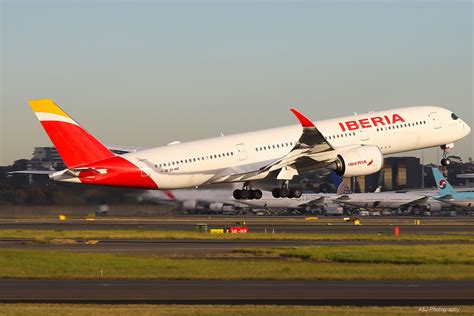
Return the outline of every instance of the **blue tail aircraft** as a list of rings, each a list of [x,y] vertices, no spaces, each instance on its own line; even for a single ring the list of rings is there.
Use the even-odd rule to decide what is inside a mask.
[[[451,205],[456,206],[470,208],[474,208],[474,192],[457,192],[450,184],[447,180],[437,168],[433,166],[432,171],[434,176],[438,191],[438,195],[433,197],[434,199],[451,204]]]

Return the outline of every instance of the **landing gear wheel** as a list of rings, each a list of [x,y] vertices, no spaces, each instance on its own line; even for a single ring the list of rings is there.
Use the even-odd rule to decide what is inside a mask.
[[[451,162],[450,159],[446,158],[442,158],[444,159],[441,159],[441,165],[445,167],[449,165],[450,165]]]
[[[290,197],[295,198],[300,198],[302,195],[302,190],[298,188],[294,188],[290,190]]]
[[[248,199],[250,198],[250,194],[249,190],[244,190],[246,189],[242,190],[241,191],[241,199]]]
[[[276,188],[272,190],[272,196],[275,198],[279,198],[281,197],[280,193],[280,189],[278,188]]]
[[[237,189],[233,191],[233,195],[234,199],[239,200],[237,199],[241,199],[242,193],[241,195],[242,191],[243,190]]]
[[[253,190],[253,195],[254,199],[258,199],[257,200],[262,198],[263,194],[262,191],[257,189],[258,190]]]
[[[251,200],[254,199],[254,190],[247,190],[248,194],[248,195],[247,199]]]
[[[285,188],[281,188],[280,190],[279,188],[280,197],[285,198],[287,198],[289,195],[289,190]]]

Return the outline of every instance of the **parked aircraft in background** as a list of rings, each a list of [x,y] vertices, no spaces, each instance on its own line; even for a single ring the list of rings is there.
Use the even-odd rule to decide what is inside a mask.
[[[313,122],[294,109],[290,109],[299,121],[300,125],[289,126],[183,143],[173,141],[169,145],[117,155],[113,153],[85,130],[67,114],[49,99],[30,101],[31,108],[36,114],[46,132],[57,149],[68,169],[49,174],[51,180],[77,183],[149,189],[166,189],[187,188],[217,183],[243,182],[243,188],[233,191],[235,199],[259,199],[262,195],[261,190],[252,188],[251,181],[267,178],[275,178],[282,181],[282,185],[272,190],[273,197],[301,197],[302,191],[297,187],[290,187],[290,180],[299,173],[324,168],[335,170],[339,175],[348,177],[367,175],[379,171],[383,165],[383,155],[439,146],[443,149],[443,164],[450,162],[445,157],[446,152],[454,146],[454,142],[470,134],[470,127],[454,113],[441,107],[429,106],[408,107]]]
[[[400,210],[404,211],[423,210],[435,212],[441,211],[441,209],[447,205],[439,201],[434,199],[428,195],[424,195],[420,193],[402,192],[390,191],[392,192],[364,193],[356,193],[340,196],[334,199],[334,201],[343,205],[353,207],[367,209],[377,209]]]
[[[266,191],[261,200],[246,200],[242,202],[251,206],[258,207],[282,209],[317,209],[329,211],[337,210],[339,206],[369,210],[398,210],[411,212],[417,210],[439,212],[444,207],[448,207],[449,204],[433,199],[434,191],[426,191],[400,192],[393,191],[385,192],[380,192],[380,186],[375,192],[369,193],[352,193],[349,187],[343,183],[341,178],[333,173],[331,175],[333,184],[338,188],[336,193],[329,194],[315,193],[304,194],[299,198],[288,200],[272,198],[270,194]]]
[[[432,170],[438,190],[438,194],[433,198],[444,203],[447,203],[451,205],[466,208],[474,208],[474,192],[459,192],[454,189],[447,180],[437,168],[433,167]]]
[[[308,209],[325,209],[328,207],[328,203],[333,204],[331,200],[338,196],[334,193],[304,193],[300,198],[284,199],[275,198],[272,196],[272,192],[267,191],[263,191],[262,199],[255,200],[257,199],[247,200],[238,200],[241,202],[250,206],[258,208],[275,209],[297,209],[301,210]]]
[[[184,210],[191,211],[209,211],[219,213],[234,212],[243,209],[250,207],[233,199],[232,195],[233,187],[228,188],[198,189],[155,190],[149,190],[138,196],[139,200],[164,202],[178,202]]]

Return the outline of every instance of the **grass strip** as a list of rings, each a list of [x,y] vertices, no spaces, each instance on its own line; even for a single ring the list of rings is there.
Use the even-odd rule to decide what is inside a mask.
[[[409,265],[426,264],[457,264],[474,265],[474,245],[470,244],[439,244],[435,245],[361,245],[356,247],[348,246],[311,246],[264,248],[241,249],[233,251],[236,254],[245,254],[255,256],[291,258],[322,262],[353,263],[386,264],[405,264]]]
[[[166,258],[151,256],[146,257],[105,254],[77,253],[54,251],[24,250],[0,250],[0,278],[15,278],[102,279],[206,279],[212,280],[216,279],[231,280],[243,279],[294,280],[474,280],[474,270],[470,264],[441,264],[437,263],[421,264],[358,263],[320,262],[293,260],[255,260],[251,258],[242,260],[216,259],[188,259]]]
[[[237,234],[217,234],[201,233],[189,231],[170,231],[148,230],[19,230],[8,229],[4,230],[0,230],[0,238],[21,238],[44,239],[143,239],[147,240],[160,239],[182,239],[205,240],[298,240],[321,241],[331,241],[374,242],[378,241],[382,242],[411,241],[422,242],[420,241],[447,242],[474,242],[474,235],[429,235],[407,234],[397,236],[382,234],[326,234],[322,233],[318,234],[308,233],[279,233],[271,234],[259,233]]]
[[[383,307],[326,306],[291,306],[259,305],[230,306],[228,305],[91,305],[57,304],[3,304],[1,314],[6,316],[15,315],[61,316],[66,315],[106,316],[111,315],[117,316],[138,315],[148,316],[161,315],[171,315],[175,316],[186,315],[214,315],[219,316],[224,315],[228,316],[243,315],[273,315],[277,316],[290,315],[390,315],[444,315],[454,313],[457,315],[470,315],[474,314],[474,306],[426,306],[429,312],[423,312],[418,306],[410,307],[391,306]]]

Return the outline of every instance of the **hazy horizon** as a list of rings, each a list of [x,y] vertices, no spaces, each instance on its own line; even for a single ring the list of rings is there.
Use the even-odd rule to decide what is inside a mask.
[[[473,90],[473,5],[472,1],[438,2],[320,2],[305,3],[267,2],[235,2],[231,3],[134,1],[2,1],[1,6],[1,60],[0,165],[10,164],[17,159],[31,157],[33,147],[52,145],[28,105],[30,99],[51,98],[92,134],[106,144],[151,147],[177,140],[185,141],[297,123],[287,108],[296,107],[311,119],[316,120],[405,106],[438,105],[454,111],[474,129]],[[451,154],[462,156],[465,161],[474,156],[474,137],[472,133],[457,144]],[[424,150],[425,162],[438,162],[439,149]],[[401,154],[420,156],[421,151]]]

